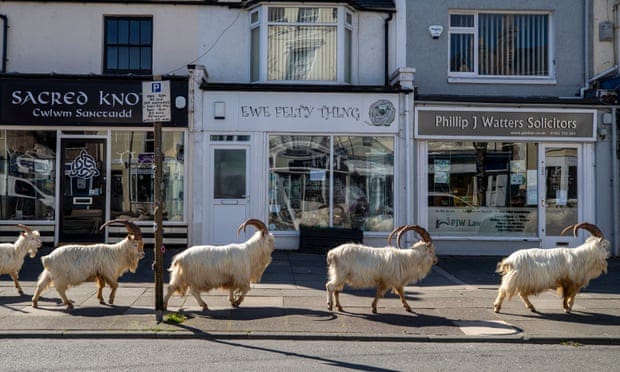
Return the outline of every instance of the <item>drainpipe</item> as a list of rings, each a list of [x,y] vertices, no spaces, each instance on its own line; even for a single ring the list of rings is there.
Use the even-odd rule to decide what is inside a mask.
[[[589,40],[590,31],[589,33],[590,25],[589,15],[590,7],[590,0],[584,0],[584,84],[582,88],[580,88],[580,97],[584,99],[585,92],[589,87],[590,82],[588,77],[590,68],[589,63],[589,49],[590,45]]]
[[[617,119],[618,111],[617,107],[612,107],[612,114],[611,137],[611,143],[612,175],[612,193],[614,194],[612,206],[612,221],[617,221],[617,216],[620,207],[618,197],[618,186],[619,188],[618,179],[619,173],[618,166],[618,155],[620,155],[618,151],[617,131],[618,121]],[[613,243],[615,247],[615,255],[620,257],[619,238],[619,227],[617,222],[615,222],[612,227],[613,233]]]
[[[389,81],[388,63],[389,61],[389,47],[388,49],[389,41],[389,22],[392,20],[393,16],[393,12],[389,12],[388,16],[385,20],[384,27],[385,27],[384,34],[384,64],[385,80],[384,85],[388,87]]]
[[[8,26],[8,18],[5,14],[0,14],[0,19],[2,19],[3,23],[3,30],[2,51],[2,67],[1,72],[4,73],[6,72],[6,67],[8,59],[7,56],[7,48],[8,40],[7,42]]]

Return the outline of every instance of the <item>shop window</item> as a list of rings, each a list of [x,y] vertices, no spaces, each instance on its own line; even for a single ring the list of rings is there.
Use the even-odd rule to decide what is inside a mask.
[[[550,25],[549,15],[545,13],[529,14],[516,13],[516,14],[478,12],[460,13],[462,12],[450,13],[450,25],[449,29],[450,41],[450,63],[449,76],[454,77],[491,77],[532,79],[541,78],[551,78],[550,35],[549,29]]]
[[[154,216],[154,186],[155,176],[153,164],[154,160],[154,154],[152,147],[152,135],[147,135],[147,132],[121,131],[114,131],[111,136],[112,172],[110,211],[112,218],[126,218],[132,220],[152,220]],[[163,169],[162,188],[164,204],[164,220],[171,221],[182,221],[184,217],[184,175],[185,169],[183,152],[184,146],[184,133],[180,131],[165,131],[162,135]]]
[[[56,146],[56,131],[28,131],[0,130],[0,220],[53,220],[55,215],[55,173],[56,154],[54,150]]]
[[[250,52],[251,58],[250,81],[282,81],[351,82],[352,26],[353,14],[341,7],[295,7],[263,6],[250,13]],[[261,57],[261,47],[266,49],[265,57]],[[345,53],[338,53],[341,49]]]
[[[429,142],[428,147],[428,214],[429,232],[439,235],[534,236],[537,230],[538,185],[537,174],[537,149],[535,144],[527,143],[497,142],[452,142]]]
[[[300,225],[311,226],[352,228],[367,231],[387,232],[393,230],[393,156],[393,137],[389,136],[270,136],[270,169],[269,192],[270,225],[273,230],[298,230]]]
[[[125,74],[130,73],[148,75],[152,73],[152,51],[153,25],[152,18],[148,17],[105,17],[104,44],[104,73],[117,74]]]

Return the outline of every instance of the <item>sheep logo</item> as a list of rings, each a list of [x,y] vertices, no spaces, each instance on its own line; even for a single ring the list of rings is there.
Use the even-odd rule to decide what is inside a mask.
[[[396,111],[394,106],[391,101],[385,99],[381,99],[371,104],[369,110],[369,116],[371,123],[367,123],[375,126],[389,126],[394,120]]]
[[[79,155],[72,161],[69,176],[78,178],[87,179],[101,175],[97,167],[94,157],[87,153],[85,149],[82,149]]]

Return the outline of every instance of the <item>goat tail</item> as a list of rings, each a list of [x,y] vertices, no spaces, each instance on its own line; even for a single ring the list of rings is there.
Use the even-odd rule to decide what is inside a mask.
[[[188,288],[188,285],[183,276],[183,266],[175,259],[172,263],[168,271],[171,272],[170,277],[170,287],[175,289],[175,293],[181,296],[185,296]]]
[[[336,256],[333,251],[328,251],[326,259],[328,266],[332,266],[336,264]]]
[[[497,264],[496,271],[494,272],[498,273],[503,276],[507,274],[513,268],[512,264],[508,262],[504,259]]]

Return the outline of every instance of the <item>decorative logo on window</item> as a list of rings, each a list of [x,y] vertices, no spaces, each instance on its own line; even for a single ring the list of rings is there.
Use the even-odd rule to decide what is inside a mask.
[[[82,149],[79,155],[71,162],[71,166],[69,174],[70,177],[76,177],[78,178],[87,179],[101,175],[97,167],[94,157],[88,154],[85,149]]]
[[[369,112],[369,117],[371,122],[369,124],[377,126],[389,126],[394,120],[396,111],[394,105],[390,101],[385,99],[382,99],[377,101],[370,105]]]

